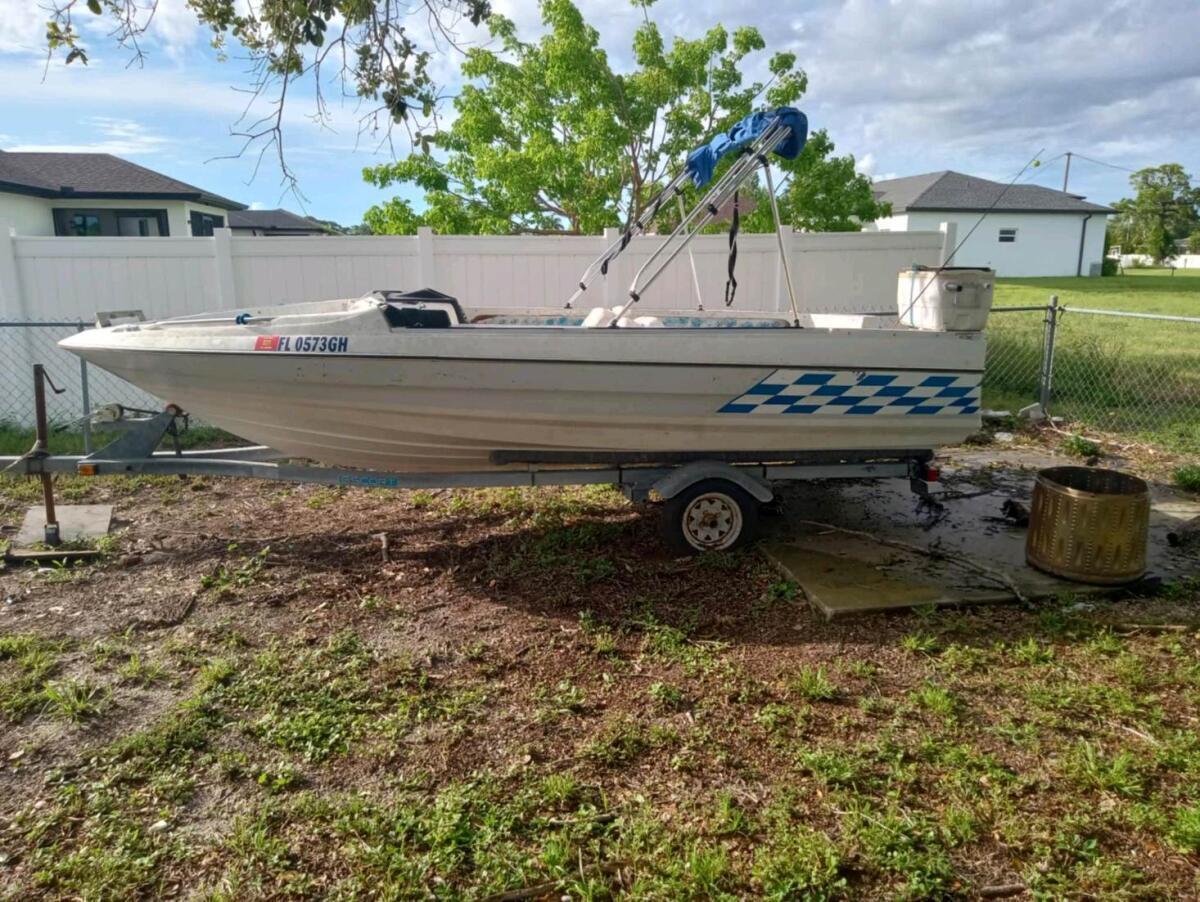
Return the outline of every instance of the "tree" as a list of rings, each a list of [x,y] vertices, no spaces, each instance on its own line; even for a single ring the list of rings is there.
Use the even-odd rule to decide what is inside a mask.
[[[1129,179],[1135,191],[1135,197],[1120,200],[1112,205],[1119,212],[1111,227],[1113,242],[1121,245],[1123,251],[1147,254],[1160,263],[1176,255],[1176,241],[1186,238],[1200,227],[1200,187],[1193,187],[1189,177],[1181,165],[1172,163],[1138,170]]]
[[[677,38],[669,49],[648,11],[653,0],[638,2],[644,17],[633,38],[634,71],[615,73],[599,43],[599,36],[570,0],[541,0],[541,13],[547,32],[537,43],[522,42],[512,22],[495,14],[488,22],[498,48],[469,50],[462,71],[468,82],[455,102],[457,117],[449,128],[432,138],[430,152],[414,152],[405,159],[364,170],[364,178],[379,187],[410,183],[423,191],[426,209],[418,214],[406,200],[395,199],[368,211],[364,218],[376,232],[410,233],[424,223],[443,233],[594,233],[635,219],[675,172],[688,151],[758,107],[794,104],[804,93],[808,79],[792,53],[774,53],[767,61],[768,81],[743,83],[749,57],[767,48],[761,33],[751,26],[729,31],[719,25],[694,40]],[[781,202],[798,225],[847,228],[855,215],[867,221],[881,215],[865,178],[855,175],[853,157],[829,158],[834,146],[824,132],[816,132],[799,160],[780,166],[792,176]],[[746,218],[756,225],[768,211]]]
[[[454,26],[463,18],[478,26],[490,13],[490,0],[256,0],[187,0],[198,20],[213,31],[213,44],[221,54],[231,38],[250,56],[250,100],[263,99],[267,104],[265,116],[248,112],[233,133],[245,141],[242,152],[257,145],[260,155],[275,148],[284,177],[294,185],[284,154],[283,114],[291,86],[307,77],[316,94],[316,118],[323,121],[328,115],[323,89],[332,68],[346,94],[370,101],[359,122],[365,132],[390,131],[393,124],[404,125],[412,142],[425,147],[430,131],[436,129],[440,93],[428,70],[433,51],[455,44]],[[76,19],[99,18],[109,29],[109,38],[131,53],[133,63],[143,61],[142,39],[152,32],[159,0],[52,0],[47,28],[47,54],[60,54],[68,64],[89,62],[83,32],[94,32]]]

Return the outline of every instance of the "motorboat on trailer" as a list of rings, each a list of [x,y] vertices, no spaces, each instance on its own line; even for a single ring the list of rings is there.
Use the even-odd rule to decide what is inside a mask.
[[[634,317],[633,307],[665,267],[736,196],[738,187],[761,166],[773,201],[769,155],[795,156],[803,145],[808,124],[797,110],[783,109],[750,117],[690,155],[684,169],[586,272],[565,308],[488,308],[432,291],[376,291],[357,298],[261,307],[232,314],[209,314],[149,322],[112,322],[63,340],[61,346],[206,422],[295,458],[394,472],[437,473],[484,471],[540,464],[646,463],[702,457],[740,461],[796,460],[815,454],[893,452],[957,443],[978,428],[990,280],[964,271],[909,273],[898,294],[899,315],[826,316],[800,313],[782,240],[778,242],[792,310],[781,314],[681,309]],[[590,285],[689,181],[709,189],[638,270],[622,307],[576,307]],[[724,175],[710,182],[717,160],[735,156]]]

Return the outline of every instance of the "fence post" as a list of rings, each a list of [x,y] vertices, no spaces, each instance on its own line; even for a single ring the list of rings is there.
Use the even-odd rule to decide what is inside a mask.
[[[1049,304],[1046,309],[1046,327],[1040,378],[1040,394],[1039,403],[1045,416],[1049,416],[1048,407],[1050,402],[1052,389],[1056,331],[1059,312],[1059,299],[1057,295],[1051,295]]]
[[[437,283],[435,268],[434,239],[434,232],[431,227],[419,226],[417,230],[418,256],[418,282],[420,287],[434,287]]]
[[[604,306],[610,309],[623,304],[622,291],[626,286],[620,281],[619,274],[622,270],[616,265],[624,258],[619,255],[616,260],[612,262],[608,272],[602,278],[602,301]],[[603,234],[604,247],[610,246],[620,238],[621,230],[616,227],[605,227]]]
[[[956,248],[957,228],[957,223],[947,221],[939,224],[939,229],[943,234],[943,239],[942,246],[939,257],[939,267],[944,267],[948,265]]]
[[[233,309],[239,306],[234,272],[232,260],[232,230],[226,227],[213,229],[214,249],[218,294],[221,309]]]
[[[80,372],[82,427],[84,450],[86,454],[91,454],[93,449],[91,432],[90,409],[89,374],[87,361],[81,357],[79,362]],[[86,327],[81,324],[77,329],[78,333],[84,331]]]
[[[23,300],[21,296],[19,274],[16,260],[15,245],[16,229],[10,228],[6,230],[0,230],[0,315],[15,319],[23,319]]]

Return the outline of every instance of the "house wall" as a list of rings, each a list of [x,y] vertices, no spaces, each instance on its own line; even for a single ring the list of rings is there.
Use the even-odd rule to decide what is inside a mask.
[[[190,237],[190,215],[193,210],[227,217],[228,211],[211,205],[175,200],[122,200],[74,198],[43,198],[0,191],[0,229],[7,233],[10,228],[23,236],[55,236],[52,209],[64,207],[82,209],[111,210],[166,210],[169,230],[172,237]]]
[[[864,228],[868,231],[907,231],[908,227],[908,218],[907,214],[899,214],[879,219]]]
[[[0,191],[0,231],[7,235],[10,229],[21,235],[30,235],[37,236],[54,234],[54,226],[50,207],[45,199]]]
[[[970,266],[985,266],[995,269],[998,275],[1007,277],[1072,276],[1077,274],[1081,228],[1085,214],[1068,213],[1052,214],[991,213],[982,221],[970,236],[966,237],[980,219],[980,213],[969,213],[910,211],[907,216],[907,228],[914,230],[936,229],[941,221],[956,222],[958,240],[963,242],[951,265]],[[1089,276],[1093,263],[1098,267],[1102,260],[1106,216],[1097,213],[1088,220],[1083,255],[1082,275]],[[1000,229],[1017,228],[1017,240],[1011,244],[998,241]]]

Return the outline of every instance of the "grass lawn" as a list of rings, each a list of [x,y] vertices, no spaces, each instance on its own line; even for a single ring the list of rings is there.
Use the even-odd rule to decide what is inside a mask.
[[[677,562],[656,551],[652,522],[607,488],[392,493],[189,479],[62,480],[64,498],[115,501],[135,528],[106,544],[103,560],[85,567],[0,572],[0,802],[0,898],[350,898],[939,899],[1019,892],[1026,898],[1194,899],[1200,891],[1200,628],[1193,585],[1156,599],[963,609],[825,623],[753,552]],[[0,482],[0,522],[10,523],[38,489],[33,482]],[[381,561],[377,532],[390,532],[391,560]]]
[[[996,307],[1046,304],[1052,293],[1067,310],[1060,320],[1056,344],[1051,412],[1089,428],[1140,438],[1183,453],[1200,453],[1200,324],[1114,318],[1071,312],[1070,307],[1080,307],[1200,317],[1200,271],[1127,270],[1126,275],[1106,278],[1001,279],[996,283]],[[989,356],[984,395],[985,403],[994,408],[1016,409],[1037,400],[1044,325],[1041,313],[995,313],[988,322]]]

